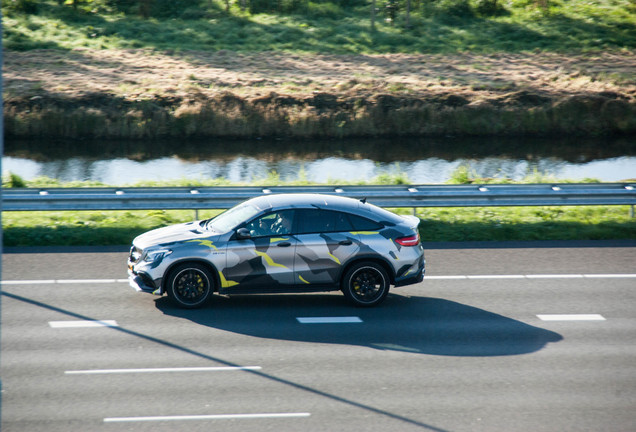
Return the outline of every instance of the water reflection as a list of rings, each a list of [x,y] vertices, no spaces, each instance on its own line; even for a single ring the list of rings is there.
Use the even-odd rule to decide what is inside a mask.
[[[472,173],[479,177],[521,179],[535,172],[552,175],[556,178],[578,180],[594,178],[604,181],[617,181],[636,177],[636,139],[596,141],[520,140],[516,139],[443,141],[402,140],[395,142],[384,140],[352,140],[307,143],[251,141],[193,142],[176,146],[171,143],[111,143],[64,142],[46,146],[43,142],[8,142],[2,170],[15,173],[26,179],[45,176],[65,181],[94,180],[109,184],[133,184],[142,180],[207,179],[224,178],[233,182],[249,182],[265,178],[275,171],[284,182],[302,179],[319,183],[342,180],[347,182],[368,181],[382,174],[405,174],[412,183],[444,183],[460,165],[469,165]]]

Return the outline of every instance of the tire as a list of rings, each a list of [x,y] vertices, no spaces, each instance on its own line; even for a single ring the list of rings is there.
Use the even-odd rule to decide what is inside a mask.
[[[214,290],[214,285],[213,278],[208,269],[201,264],[195,263],[185,263],[177,266],[170,273],[166,284],[166,288],[168,296],[178,307],[190,309],[201,307],[209,300]]]
[[[387,272],[382,266],[373,262],[360,262],[352,266],[345,274],[342,281],[342,291],[349,302],[356,306],[363,307],[369,307],[378,305],[383,301],[389,292],[390,282]]]

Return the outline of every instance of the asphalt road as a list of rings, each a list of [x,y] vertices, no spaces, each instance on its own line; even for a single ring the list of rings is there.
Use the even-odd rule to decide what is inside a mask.
[[[446,247],[427,251],[427,276],[422,284],[395,289],[380,307],[368,309],[351,308],[340,293],[295,295],[216,297],[206,310],[186,311],[173,308],[166,299],[134,292],[126,283],[126,252],[8,253],[2,257],[2,431],[265,431],[627,431],[636,429],[636,243],[619,246],[596,242],[582,247],[566,245],[510,245],[494,248]],[[304,317],[320,321],[339,318],[344,322],[305,323]]]

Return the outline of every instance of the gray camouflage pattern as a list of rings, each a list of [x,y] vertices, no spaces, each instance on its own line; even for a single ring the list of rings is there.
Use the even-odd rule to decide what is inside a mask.
[[[370,260],[381,263],[389,275],[393,285],[398,286],[421,282],[425,269],[424,251],[418,239],[416,246],[402,246],[395,239],[417,235],[418,219],[412,216],[399,216],[364,202],[335,196],[298,194],[262,196],[245,202],[258,208],[258,215],[223,233],[206,230],[204,220],[157,229],[141,235],[134,240],[128,263],[131,284],[135,289],[160,295],[166,291],[163,281],[175,265],[185,262],[197,262],[205,264],[216,279],[215,290],[222,294],[326,291],[340,289],[341,278],[348,267],[357,261]],[[356,215],[376,224],[376,229],[338,231],[332,226],[328,232],[298,233],[302,215],[320,216],[319,210],[335,212],[336,223],[348,224]],[[249,238],[237,238],[238,228],[246,228],[251,233]],[[286,216],[288,226],[282,226]]]

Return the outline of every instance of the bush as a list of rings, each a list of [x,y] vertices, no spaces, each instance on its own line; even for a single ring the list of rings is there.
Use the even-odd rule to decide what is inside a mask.
[[[436,3],[433,13],[436,15],[445,16],[455,18],[467,18],[474,17],[474,11],[469,1],[470,0],[441,0]]]
[[[27,187],[26,181],[18,175],[11,172],[7,172],[6,174],[2,176],[2,188],[23,188]]]
[[[486,16],[499,16],[508,14],[507,10],[504,6],[499,3],[499,0],[478,0],[476,4],[476,10],[479,15]]]
[[[11,12],[27,14],[37,14],[39,10],[37,1],[33,0],[4,0],[2,3],[2,9],[7,12]]]

